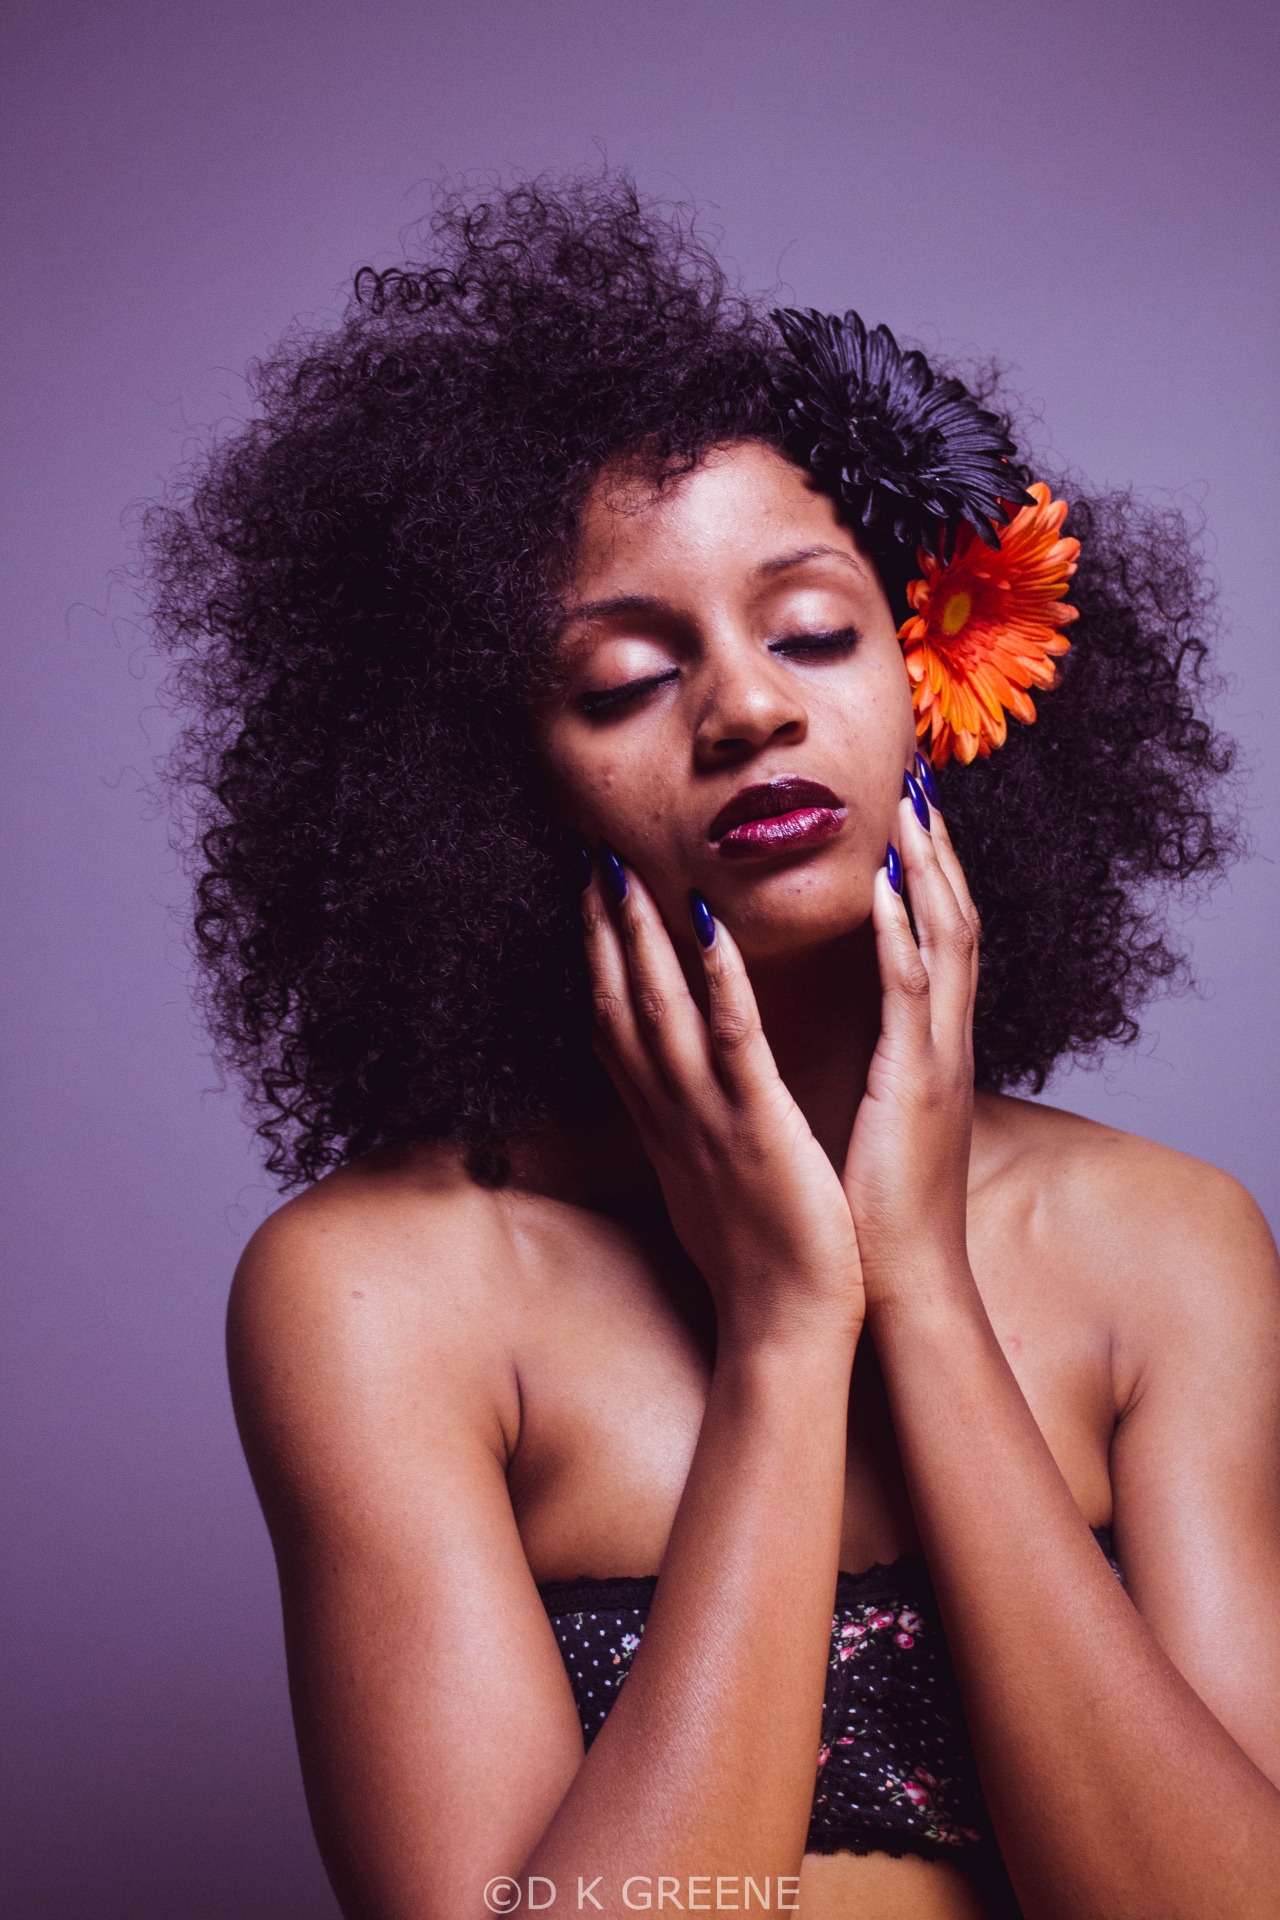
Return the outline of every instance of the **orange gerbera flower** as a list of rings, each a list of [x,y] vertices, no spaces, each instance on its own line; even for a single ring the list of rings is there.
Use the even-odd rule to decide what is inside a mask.
[[[1006,709],[1026,724],[1036,719],[1028,687],[1050,688],[1058,677],[1053,657],[1067,652],[1070,643],[1059,630],[1079,617],[1062,599],[1076,570],[1079,541],[1059,536],[1069,503],[1052,500],[1049,487],[1038,481],[1029,490],[1037,504],[1023,507],[999,533],[999,552],[987,547],[967,524],[959,526],[953,558],[945,563],[920,550],[917,560],[924,576],[909,583],[906,594],[915,612],[900,629],[920,738],[930,733],[929,756],[939,767],[953,755],[965,764],[1003,744],[1007,734]]]

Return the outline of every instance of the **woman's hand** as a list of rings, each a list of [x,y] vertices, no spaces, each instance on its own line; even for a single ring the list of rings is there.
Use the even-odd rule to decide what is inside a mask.
[[[855,1342],[864,1315],[858,1243],[840,1180],[779,1075],[766,1040],[742,958],[729,932],[708,915],[702,927],[715,929],[709,948],[699,944],[708,997],[708,1017],[700,1014],[655,904],[639,879],[609,855],[610,908],[597,874],[583,896],[585,940],[593,984],[597,1046],[660,1180],[671,1221],[682,1243],[706,1279],[717,1309],[719,1341],[749,1345],[835,1333]]]
[[[943,1266],[954,1272],[966,1268],[966,1194],[973,1101],[972,1023],[978,973],[979,920],[941,815],[929,806],[918,786],[919,802],[904,798],[899,812],[902,863],[917,934],[913,937],[904,897],[891,884],[887,867],[876,875],[873,916],[883,999],[881,1031],[850,1142],[842,1180],[857,1231],[868,1305],[879,1306]]]

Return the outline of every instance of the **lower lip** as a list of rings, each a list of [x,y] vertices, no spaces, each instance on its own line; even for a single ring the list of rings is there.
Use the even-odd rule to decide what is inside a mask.
[[[847,817],[847,808],[807,807],[771,817],[746,822],[730,830],[715,845],[718,853],[727,858],[739,858],[763,855],[821,844],[839,833]]]

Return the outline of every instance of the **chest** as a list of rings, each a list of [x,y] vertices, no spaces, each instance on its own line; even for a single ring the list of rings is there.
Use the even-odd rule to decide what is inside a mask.
[[[572,1223],[555,1222],[555,1232],[530,1234],[512,1343],[519,1383],[520,1425],[507,1480],[526,1555],[537,1582],[653,1573],[658,1570],[698,1437],[713,1356],[713,1314],[699,1281],[625,1231],[575,1233]],[[980,1292],[1013,1372],[1084,1516],[1095,1526],[1111,1518],[1107,1457],[1114,1417],[1107,1339],[1033,1250],[974,1236],[970,1251]],[[864,1333],[851,1381],[841,1566],[851,1573],[918,1549],[888,1398],[871,1339]]]

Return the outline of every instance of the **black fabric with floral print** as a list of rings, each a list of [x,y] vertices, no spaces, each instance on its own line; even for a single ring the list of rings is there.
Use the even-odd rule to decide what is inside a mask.
[[[925,1561],[917,1555],[853,1574],[838,1574],[814,1799],[806,1851],[907,1854],[952,1861],[974,1876],[994,1916],[1018,1914],[997,1849],[974,1761],[959,1692]],[[557,1583],[539,1588],[564,1660],[588,1748],[599,1731],[632,1664],[657,1584],[654,1578]],[[1095,1538],[1120,1578],[1109,1531],[1095,1528]]]

